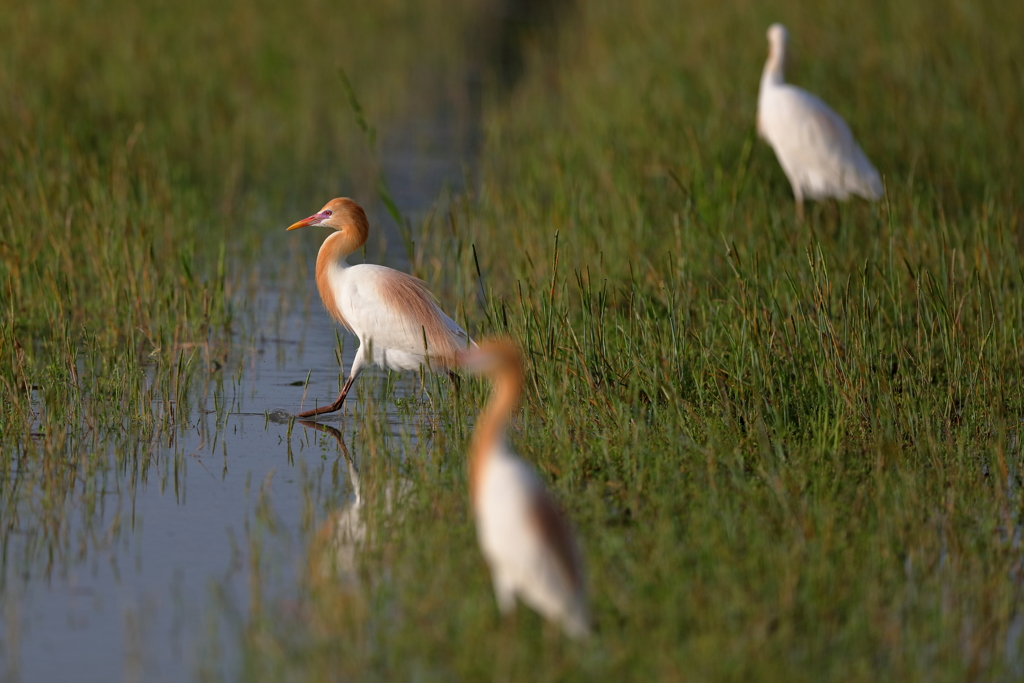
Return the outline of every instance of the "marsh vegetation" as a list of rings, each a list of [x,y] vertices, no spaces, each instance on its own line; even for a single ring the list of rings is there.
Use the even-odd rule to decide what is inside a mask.
[[[183,475],[205,468],[233,486],[246,532],[224,539],[245,589],[227,589],[217,568],[200,580],[203,633],[187,676],[212,680],[928,680],[1018,680],[1024,671],[1021,518],[1024,310],[1023,38],[1024,7],[999,2],[751,2],[591,1],[559,9],[557,27],[518,30],[514,80],[472,46],[496,10],[486,3],[376,3],[341,7],[311,1],[150,4],[45,2],[10,3],[0,18],[0,523],[3,659],[10,678],[19,678],[17,601],[27,586],[59,582],[108,548],[145,543],[129,512],[147,488],[173,492],[163,520],[233,501]],[[486,399],[486,385],[467,381],[457,401],[443,380],[382,377],[361,384],[339,427],[349,454],[324,432],[251,418],[239,437],[238,414],[297,408],[310,366],[324,396],[336,390],[335,340],[306,277],[322,235],[283,236],[288,222],[343,194],[372,207],[379,196],[384,138],[426,100],[480,127],[479,155],[457,187],[411,218],[403,239],[374,244],[368,258],[401,259],[472,335],[507,334],[525,350],[527,380],[511,437],[516,450],[535,464],[575,525],[588,564],[594,638],[572,644],[528,610],[499,621],[467,501],[465,454],[470,422]],[[790,28],[788,80],[818,94],[844,117],[886,183],[881,202],[813,203],[797,226],[788,182],[753,126],[766,29],[775,20]],[[366,534],[353,581],[332,583],[305,571],[319,528],[348,499],[347,458],[358,463]],[[262,339],[291,336],[307,326],[323,335],[280,346],[275,384],[250,382]],[[376,136],[361,131],[337,72],[342,66]],[[176,531],[175,552],[210,520],[192,517]],[[386,513],[386,491],[405,481],[402,515]],[[125,657],[125,677],[146,677],[146,652]],[[268,454],[258,469],[245,459],[259,447]],[[373,226],[387,224],[386,208],[377,202]]]

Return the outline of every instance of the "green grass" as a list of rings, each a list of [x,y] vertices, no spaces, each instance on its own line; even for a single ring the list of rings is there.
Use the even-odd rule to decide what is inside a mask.
[[[243,648],[243,680],[1017,680],[1021,674],[1021,429],[1024,412],[1024,224],[1021,219],[1024,10],[1007,3],[754,2],[698,2],[581,3],[566,16],[558,40],[528,48],[524,81],[508,95],[488,99],[480,187],[424,223],[411,263],[476,335],[508,333],[526,350],[529,381],[511,443],[540,469],[576,525],[588,564],[596,637],[574,645],[525,608],[510,623],[499,620],[469,514],[465,476],[466,421],[485,401],[487,387],[469,381],[461,401],[430,380],[431,401],[401,404],[407,434],[391,436],[379,392],[367,381],[346,424],[349,451],[359,460],[368,498],[371,542],[361,560],[360,591],[311,580],[276,600],[271,589],[243,620],[223,596],[211,611]],[[321,171],[347,153],[370,157],[337,83],[335,68],[344,65],[373,123],[400,109],[390,99],[422,82],[409,66],[427,45],[444,45],[439,64],[460,64],[458,42],[432,39],[478,8],[467,3],[457,21],[383,2],[355,16],[300,2],[281,8],[227,3],[170,17],[151,11],[127,12],[123,32],[25,7],[1,21],[0,88],[15,94],[0,113],[3,186],[0,341],[0,415],[6,456],[13,442],[39,462],[88,443],[68,424],[124,417],[136,434],[160,427],[158,397],[188,385],[183,345],[222,340],[250,282],[232,270],[257,250],[256,227],[267,210],[332,194]],[[884,202],[813,205],[802,228],[795,221],[789,187],[770,150],[753,132],[757,85],[771,21],[788,24],[794,56],[786,77],[820,95],[844,116],[887,184]],[[335,490],[311,489],[304,527],[311,548],[316,524],[338,500],[345,469],[329,458],[309,482],[331,480]],[[295,42],[313,26],[326,35],[352,35],[352,57]],[[399,516],[386,513],[382,492],[401,477],[413,483],[408,503]],[[95,52],[102,69],[75,71],[72,58],[98,37],[123,48]],[[37,384],[48,427],[34,428],[24,384]],[[346,166],[358,191],[373,196],[373,164]],[[167,377],[148,395],[138,375],[148,361]],[[332,439],[296,428],[293,437],[337,449]],[[70,36],[28,67],[52,34]],[[98,379],[125,357],[127,379]],[[204,677],[219,679],[217,650]],[[256,554],[254,592],[265,577]],[[40,474],[45,492],[63,490]]]
[[[512,441],[544,473],[578,527],[588,562],[597,635],[589,645],[570,645],[526,610],[510,625],[498,620],[465,499],[464,444],[451,404],[441,404],[440,430],[406,467],[419,484],[401,529],[385,533],[364,559],[366,590],[358,596],[311,596],[310,613],[333,615],[331,628],[300,631],[271,609],[248,622],[248,675],[257,680],[480,680],[1015,680],[1020,674],[1021,567],[1019,545],[1024,316],[1019,148],[1022,141],[1019,12],[998,4],[783,3],[776,11],[751,3],[587,3],[564,25],[557,53],[535,51],[522,87],[487,111],[483,186],[425,229],[414,264],[464,306],[476,332],[510,334],[527,352],[530,379]],[[796,225],[788,183],[754,128],[757,86],[771,21],[788,23],[796,56],[788,77],[835,105],[887,180],[884,202],[815,205],[805,226]],[[381,436],[368,415],[352,420],[349,448],[388,472],[402,446]],[[462,411],[475,411],[485,396],[477,386]]]
[[[73,467],[53,479],[54,463],[77,463],[84,468],[86,510],[97,503],[93,479],[113,471],[144,472],[154,437],[188,420],[193,376],[237,368],[243,352],[230,343],[253,329],[253,294],[278,281],[293,282],[290,263],[256,263],[283,240],[282,229],[295,213],[306,213],[344,186],[364,201],[372,199],[376,180],[372,157],[349,112],[338,70],[348,70],[374,120],[385,123],[403,112],[416,87],[445,86],[465,19],[462,3],[449,4],[447,18],[396,1],[346,7],[318,3],[182,2],[9,2],[0,14],[0,333],[0,464],[13,477],[2,489],[4,547],[20,534],[37,535],[40,516],[60,521],[78,501]],[[48,560],[70,554],[68,541],[43,532],[43,544],[28,543],[26,554]],[[386,36],[394,43],[385,51],[370,35]],[[439,40],[442,45],[423,59],[424,48]],[[412,73],[414,64],[431,76]]]

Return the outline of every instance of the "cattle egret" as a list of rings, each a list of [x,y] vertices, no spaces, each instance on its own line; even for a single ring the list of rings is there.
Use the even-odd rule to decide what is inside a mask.
[[[545,488],[535,469],[512,452],[505,440],[505,428],[518,399],[523,381],[520,354],[510,342],[491,340],[462,355],[462,364],[470,371],[488,376],[494,383],[493,397],[478,419],[471,445],[469,465],[470,490],[480,546],[491,572],[497,603],[503,614],[514,609],[516,596],[546,618],[559,623],[571,637],[585,637],[589,631],[582,561],[571,529]]]
[[[817,200],[833,197],[843,201],[852,193],[871,200],[879,199],[883,191],[880,176],[856,142],[844,120],[816,96],[800,88],[785,83],[783,74],[788,36],[786,29],[780,24],[773,24],[768,30],[769,54],[761,77],[757,113],[757,133],[771,145],[781,166],[792,186],[798,219],[803,220],[803,197]]]
[[[339,410],[356,378],[365,367],[372,364],[396,370],[415,370],[425,366],[431,369],[443,368],[449,372],[459,352],[472,343],[464,330],[440,309],[422,281],[405,273],[382,266],[370,264],[349,265],[345,258],[366,243],[369,226],[364,210],[349,198],[336,198],[327,203],[318,213],[291,225],[287,230],[310,226],[325,226],[336,231],[325,239],[319,251],[316,264],[316,284],[323,303],[329,314],[359,339],[359,345],[344,386],[334,403],[298,413],[299,417],[306,418]]]

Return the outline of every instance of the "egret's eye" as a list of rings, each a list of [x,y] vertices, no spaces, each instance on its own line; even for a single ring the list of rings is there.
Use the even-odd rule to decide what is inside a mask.
[[[328,217],[332,215],[333,212],[331,210],[327,210],[322,213],[327,216],[329,216]]]

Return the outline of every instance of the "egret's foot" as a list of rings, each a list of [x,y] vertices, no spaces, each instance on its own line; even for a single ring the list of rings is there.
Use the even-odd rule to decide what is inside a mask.
[[[281,409],[276,409],[265,414],[269,421],[276,424],[286,424],[290,422],[294,415],[288,411]]]
[[[450,369],[447,369],[447,373],[450,381],[452,384],[457,396],[460,392],[461,384],[461,377]]]

